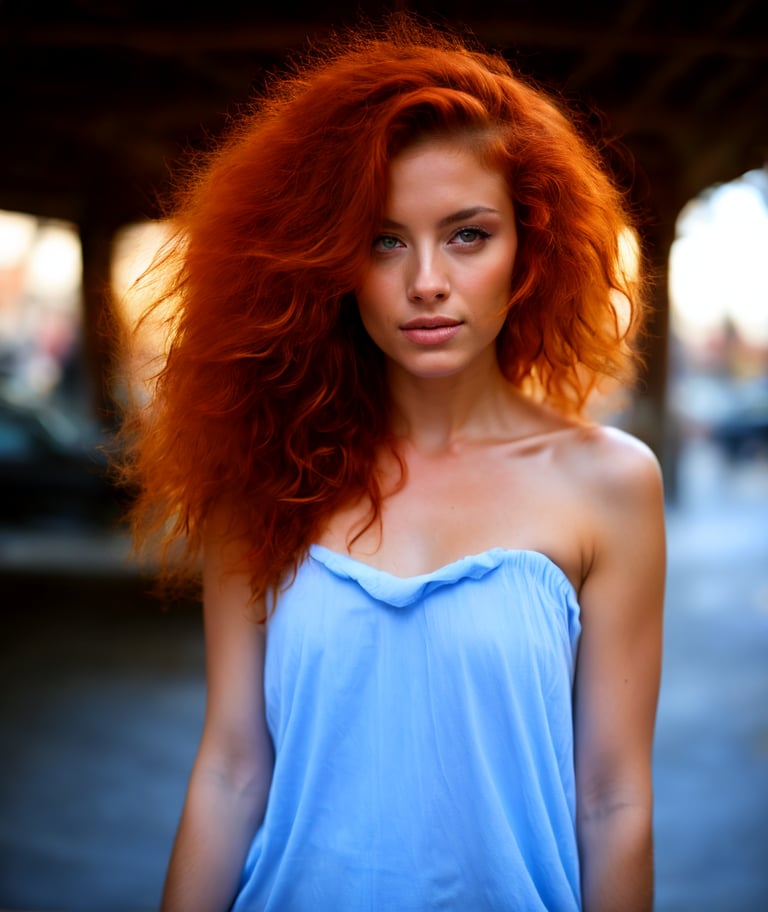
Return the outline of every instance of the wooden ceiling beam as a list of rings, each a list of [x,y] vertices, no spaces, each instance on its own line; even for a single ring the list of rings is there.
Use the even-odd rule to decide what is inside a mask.
[[[300,47],[310,38],[321,38],[333,31],[329,23],[320,21],[251,24],[163,27],[126,24],[118,28],[90,24],[76,25],[65,24],[55,25],[14,24],[0,29],[0,40],[10,47],[45,48],[102,48],[110,46],[133,49],[145,53],[170,54],[212,52],[283,54],[289,49]],[[540,24],[508,17],[474,20],[470,17],[462,23],[480,39],[498,47],[534,46],[545,49],[597,51],[606,50],[612,54],[642,54],[675,55],[683,50],[687,55],[758,60],[768,58],[768,40],[763,36],[737,36],[707,32],[651,32],[613,25],[599,27],[564,24]]]

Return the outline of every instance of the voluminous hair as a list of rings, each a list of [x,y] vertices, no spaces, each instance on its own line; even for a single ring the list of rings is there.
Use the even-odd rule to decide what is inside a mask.
[[[220,508],[243,543],[255,598],[274,586],[301,558],[329,515],[351,499],[369,497],[372,521],[378,517],[382,494],[373,468],[378,454],[391,443],[383,357],[362,328],[354,295],[383,216],[389,160],[408,145],[433,136],[467,142],[506,176],[518,224],[519,242],[507,319],[497,344],[500,365],[509,382],[565,413],[578,416],[603,376],[627,380],[635,358],[631,345],[642,313],[638,285],[628,279],[619,248],[630,223],[621,193],[558,99],[516,74],[504,59],[408,17],[396,17],[379,30],[368,27],[340,35],[323,50],[289,66],[250,107],[233,117],[227,136],[184,176],[167,213],[177,232],[147,278],[163,277],[152,312],[165,314],[168,343],[147,402],[127,413],[125,473],[139,490],[132,516],[137,540],[147,542],[157,533],[167,554],[179,543],[181,553],[166,563],[166,573],[193,579],[207,519]]]

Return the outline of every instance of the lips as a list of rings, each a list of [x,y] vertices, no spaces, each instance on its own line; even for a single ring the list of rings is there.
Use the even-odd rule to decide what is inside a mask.
[[[411,320],[401,326],[401,329],[405,331],[423,329],[429,330],[460,325],[461,321],[456,319],[441,315],[422,315]]]
[[[462,325],[462,321],[441,315],[423,315],[409,321],[400,327],[404,335],[413,343],[421,346],[438,345],[448,341],[458,333]]]

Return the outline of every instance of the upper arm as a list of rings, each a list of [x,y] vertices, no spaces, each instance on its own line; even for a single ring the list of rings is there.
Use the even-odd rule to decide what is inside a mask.
[[[575,684],[576,762],[579,801],[583,809],[611,802],[651,802],[651,755],[660,677],[662,625],[666,557],[663,490],[657,460],[641,445],[621,439],[609,441],[597,464],[606,467],[593,500],[595,504],[592,561],[581,590],[582,630]]]
[[[206,531],[204,546],[203,593],[207,691],[205,720],[199,758],[206,766],[243,787],[250,787],[262,780],[259,792],[265,788],[271,774],[272,746],[267,727],[264,694],[264,665],[266,645],[266,625],[255,623],[249,574],[238,565],[238,544],[223,533],[220,523],[213,519]]]
[[[204,538],[204,623],[205,627],[207,695],[205,720],[199,748],[192,769],[184,807],[166,879],[162,904],[163,910],[230,909],[250,842],[264,814],[272,775],[272,747],[266,724],[263,679],[266,640],[264,628],[254,623],[249,574],[238,567],[241,546],[224,533],[218,515],[208,522]]]

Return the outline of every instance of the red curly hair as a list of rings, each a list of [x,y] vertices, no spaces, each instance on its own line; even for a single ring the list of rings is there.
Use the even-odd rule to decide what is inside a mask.
[[[215,505],[225,504],[235,532],[245,541],[254,597],[273,587],[299,561],[324,520],[349,499],[368,495],[376,520],[382,499],[373,466],[382,447],[391,444],[382,356],[361,326],[354,295],[383,216],[389,160],[407,145],[432,134],[465,140],[506,176],[518,223],[519,239],[508,318],[498,341],[499,361],[508,380],[566,413],[580,415],[592,389],[602,376],[625,378],[634,358],[629,345],[641,315],[638,290],[622,273],[618,245],[629,220],[620,194],[598,158],[555,99],[515,74],[502,57],[470,46],[450,34],[399,16],[380,31],[364,29],[340,36],[331,48],[289,69],[250,109],[232,121],[230,133],[176,194],[170,215],[179,233],[156,267],[169,283],[156,305],[172,303],[168,348],[149,403],[127,416],[127,474],[140,490],[132,516],[138,542],[158,533],[165,547],[180,542],[183,559],[168,564],[188,579],[200,551],[204,524]]]

